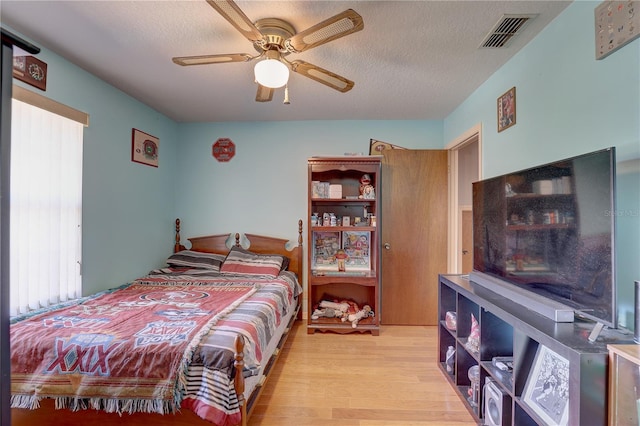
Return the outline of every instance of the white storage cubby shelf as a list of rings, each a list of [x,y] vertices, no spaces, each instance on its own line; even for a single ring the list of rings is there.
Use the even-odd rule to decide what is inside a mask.
[[[482,287],[477,285],[462,275],[439,275],[439,365],[442,371],[479,424],[485,424],[483,411],[484,399],[483,387],[487,376],[496,383],[505,396],[501,424],[522,426],[550,424],[523,399],[529,375],[533,370],[538,349],[544,346],[569,362],[567,424],[607,425],[607,398],[608,358],[607,343],[632,343],[632,335],[621,330],[605,329],[593,343],[587,339],[596,323],[578,320],[572,323],[557,323]],[[474,365],[480,365],[480,383],[477,407],[469,403],[470,381],[467,370]],[[480,327],[479,349],[476,353],[466,346],[471,331],[472,313]],[[513,372],[501,371],[492,362],[494,357],[513,357]],[[455,359],[452,372],[447,372],[446,356],[449,345],[455,348]],[[457,319],[456,329],[447,328],[446,318],[447,312],[455,312]]]

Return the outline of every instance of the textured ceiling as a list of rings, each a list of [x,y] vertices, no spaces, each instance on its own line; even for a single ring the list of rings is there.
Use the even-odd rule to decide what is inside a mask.
[[[236,1],[252,21],[268,17],[286,19],[299,32],[350,7],[364,18],[364,30],[298,54],[290,54],[289,59],[301,59],[356,81],[351,92],[341,93],[293,72],[289,81],[291,105],[283,105],[284,89],[277,89],[272,102],[255,103],[256,86],[253,77],[254,62],[180,67],[170,60],[175,56],[235,53],[256,54],[254,46],[203,0],[193,1],[21,1],[1,0],[0,11],[1,22],[41,47],[51,50],[178,122],[367,119],[384,120],[411,119],[442,120],[571,3],[563,1]],[[504,14],[538,14],[506,49],[480,49],[479,45]],[[513,83],[504,81],[505,92]]]

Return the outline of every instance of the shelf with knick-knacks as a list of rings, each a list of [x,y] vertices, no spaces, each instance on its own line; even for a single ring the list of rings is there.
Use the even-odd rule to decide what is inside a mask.
[[[363,332],[379,333],[379,258],[380,206],[381,160],[380,156],[350,156],[346,157],[313,157],[308,160],[308,209],[310,220],[308,242],[308,332],[327,331],[340,333]],[[346,312],[336,311],[335,306],[348,306]],[[362,316],[354,322],[347,319],[356,315]]]

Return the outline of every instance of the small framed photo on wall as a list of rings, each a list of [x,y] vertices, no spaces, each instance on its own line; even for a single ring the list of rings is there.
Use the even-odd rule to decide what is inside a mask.
[[[158,167],[159,143],[159,139],[153,136],[134,128],[132,131],[132,161],[147,165],[154,167]]]
[[[512,87],[497,99],[497,115],[498,133],[516,124],[516,88]]]

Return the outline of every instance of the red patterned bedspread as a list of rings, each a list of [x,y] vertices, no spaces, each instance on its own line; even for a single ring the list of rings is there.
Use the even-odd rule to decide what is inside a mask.
[[[235,424],[240,418],[237,396],[233,388],[233,364],[234,338],[238,332],[245,337],[245,375],[250,375],[260,367],[264,350],[273,336],[282,316],[295,307],[294,298],[302,291],[294,275],[286,271],[274,279],[189,270],[165,270],[157,271],[122,288],[82,300],[73,305],[39,314],[18,321],[11,326],[12,352],[12,407],[37,408],[39,399],[46,396],[56,396],[57,406],[75,409],[91,408],[120,412],[172,412],[180,406],[194,410],[200,416],[218,425]],[[222,295],[223,302],[202,304],[213,293]],[[147,350],[139,354],[133,348]]]

